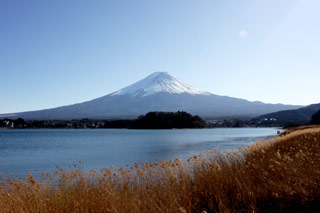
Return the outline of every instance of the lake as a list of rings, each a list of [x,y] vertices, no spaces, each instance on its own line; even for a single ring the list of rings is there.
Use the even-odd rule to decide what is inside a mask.
[[[56,166],[67,168],[68,165],[76,165],[80,159],[83,165],[86,170],[106,168],[112,165],[116,167],[130,165],[136,162],[143,162],[154,161],[156,158],[166,160],[178,158],[185,159],[194,154],[198,154],[216,149],[227,151],[238,148],[240,146],[247,146],[259,139],[263,139],[277,135],[278,129],[272,128],[216,128],[212,129],[148,130],[110,129],[52,129],[0,130],[0,172],[18,177],[25,177],[28,171],[33,173],[37,178],[42,172],[51,172],[56,170]]]

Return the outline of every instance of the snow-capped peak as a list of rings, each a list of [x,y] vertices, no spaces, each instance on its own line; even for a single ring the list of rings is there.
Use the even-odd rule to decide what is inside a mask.
[[[184,93],[194,94],[209,95],[210,93],[203,91],[197,89],[185,83],[181,80],[173,76],[166,72],[155,72],[143,79],[133,84],[119,90],[110,95],[120,95],[129,94],[135,96],[146,96],[161,92],[175,93],[179,94]]]

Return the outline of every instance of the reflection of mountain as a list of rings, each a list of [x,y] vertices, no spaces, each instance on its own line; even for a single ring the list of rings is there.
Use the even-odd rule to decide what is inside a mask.
[[[177,78],[165,72],[156,72],[137,82],[129,86],[105,96],[87,102],[50,109],[35,111],[1,115],[0,117],[5,117],[16,118],[20,117],[26,119],[69,119],[92,118],[133,118],[151,111],[186,111],[192,114],[197,114],[204,117],[239,116],[256,116],[276,111],[299,108],[299,106],[276,104],[267,104],[260,102],[250,102],[246,100],[224,96],[220,96],[196,89]]]
[[[262,115],[258,117],[259,119],[268,118],[266,119],[274,118],[278,120],[291,121],[308,122],[310,121],[313,114],[320,110],[320,103],[318,104],[313,104],[306,107],[301,108],[293,110],[288,110],[280,111],[263,115]]]

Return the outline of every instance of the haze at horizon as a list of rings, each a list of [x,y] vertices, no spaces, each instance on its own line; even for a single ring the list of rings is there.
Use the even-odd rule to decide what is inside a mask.
[[[2,90],[0,94],[0,114],[49,108],[87,101],[108,94],[143,78],[155,71],[166,71],[178,77],[197,88],[219,95],[224,95],[269,103],[278,103],[304,105],[320,102],[318,94],[320,90],[320,62],[319,58],[320,40],[320,0],[251,1],[148,1],[37,1],[13,1],[0,1],[0,71]]]

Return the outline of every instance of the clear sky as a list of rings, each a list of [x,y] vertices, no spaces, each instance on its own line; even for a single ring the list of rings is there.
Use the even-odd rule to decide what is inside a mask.
[[[49,108],[86,101],[108,94],[141,79],[155,71],[166,71],[192,85],[215,94],[273,103],[297,104],[306,105],[320,102],[320,0],[222,0],[72,0],[0,0],[0,113],[6,113]]]

